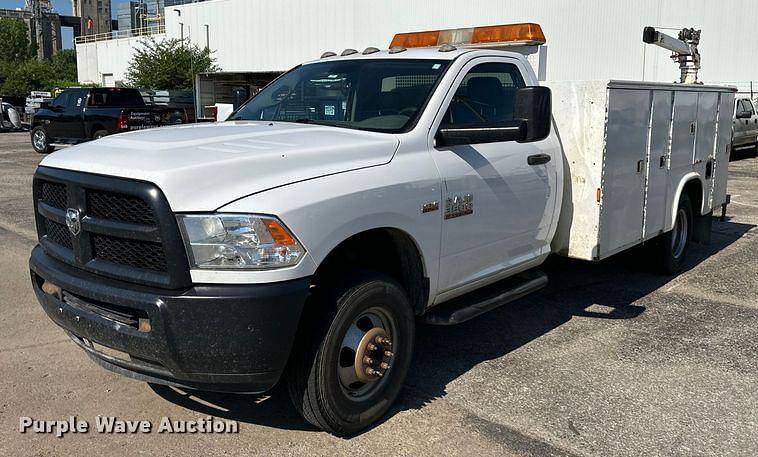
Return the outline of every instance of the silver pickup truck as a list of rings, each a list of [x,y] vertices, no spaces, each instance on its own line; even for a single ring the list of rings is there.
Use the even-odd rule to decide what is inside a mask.
[[[733,125],[733,133],[732,150],[742,152],[750,149],[754,152],[758,152],[758,114],[756,113],[755,102],[748,98],[737,98],[735,101],[735,117]]]

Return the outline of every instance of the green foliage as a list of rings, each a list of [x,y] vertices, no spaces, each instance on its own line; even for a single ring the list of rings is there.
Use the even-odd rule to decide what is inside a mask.
[[[27,96],[32,90],[42,90],[49,91],[55,88],[77,86],[76,54],[74,50],[67,49],[60,52],[49,61],[39,61],[28,56],[16,59],[17,53],[8,51],[4,45],[0,47],[0,94],[8,96]],[[2,30],[0,26],[0,34]]]
[[[28,32],[26,24],[21,19],[3,18],[0,21],[0,62],[20,62],[31,57],[31,48],[28,36]]]
[[[219,71],[209,49],[202,49],[195,45],[183,44],[181,39],[156,40],[152,37],[148,37],[141,42],[141,48],[137,50],[129,65],[129,70],[126,76],[130,86],[162,90],[188,89],[192,87],[194,77],[197,73]]]
[[[60,79],[77,81],[77,74],[76,51],[72,49],[64,49],[52,57],[51,62],[52,67]]]
[[[58,77],[49,62],[31,59],[12,67],[0,90],[3,95],[26,96],[33,90],[48,90],[52,88],[52,83]]]

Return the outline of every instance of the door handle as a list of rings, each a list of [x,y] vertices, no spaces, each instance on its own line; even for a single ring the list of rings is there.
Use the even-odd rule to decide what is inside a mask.
[[[551,160],[551,156],[547,154],[534,154],[536,155],[532,155],[528,156],[527,161],[529,165],[538,165],[547,163]]]

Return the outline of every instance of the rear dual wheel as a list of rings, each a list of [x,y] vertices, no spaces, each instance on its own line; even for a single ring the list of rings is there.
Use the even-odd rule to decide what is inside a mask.
[[[676,211],[673,229],[659,237],[654,244],[654,249],[658,256],[658,264],[663,273],[672,275],[680,272],[683,268],[686,257],[692,237],[694,227],[693,222],[693,211],[691,202],[687,194],[682,194]]]
[[[289,364],[286,380],[291,398],[296,409],[312,424],[335,435],[344,436],[358,433],[383,416],[397,397],[406,376],[412,356],[415,330],[414,316],[406,293],[398,283],[389,277],[375,273],[366,273],[325,295],[317,294],[312,303],[307,304],[302,327]]]

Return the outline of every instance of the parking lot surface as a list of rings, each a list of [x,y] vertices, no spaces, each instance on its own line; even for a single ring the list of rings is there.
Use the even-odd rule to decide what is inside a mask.
[[[0,279],[0,456],[41,455],[465,455],[606,456],[673,455],[758,456],[758,170],[758,159],[752,158],[731,162],[729,188],[732,199],[726,222],[715,222],[711,244],[692,247],[686,272],[672,279],[647,272],[643,254],[617,256],[598,265],[552,258],[545,267],[551,282],[545,290],[455,327],[419,327],[415,357],[407,384],[395,406],[378,425],[353,439],[340,439],[315,430],[296,414],[282,388],[261,396],[249,396],[177,391],[124,378],[97,367],[44,314],[30,289],[27,259],[36,240],[30,192],[33,170],[42,157],[31,150],[28,134],[0,134],[0,243],[3,247]],[[159,423],[162,417],[190,421],[210,415],[239,421],[239,434],[69,434],[60,439],[48,434],[18,433],[20,416],[59,421],[73,416],[93,423],[97,415]]]

